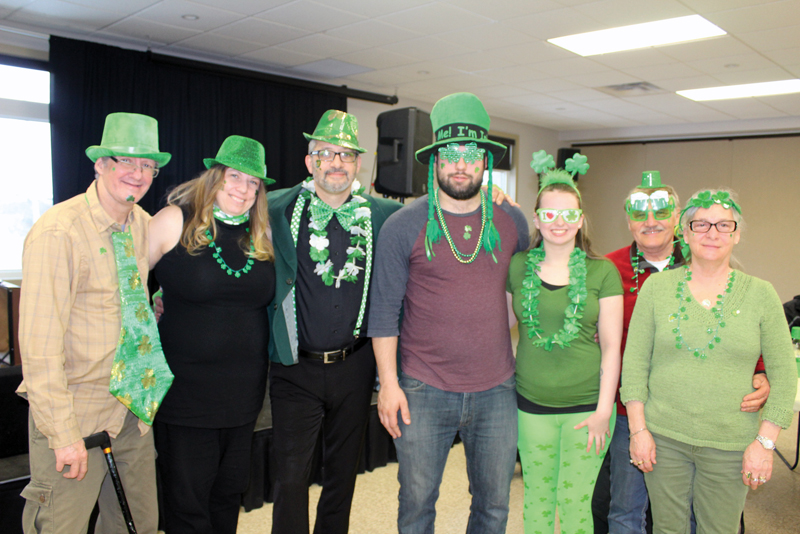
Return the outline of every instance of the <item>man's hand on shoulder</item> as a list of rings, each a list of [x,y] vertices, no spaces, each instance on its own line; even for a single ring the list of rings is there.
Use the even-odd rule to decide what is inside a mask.
[[[71,445],[65,447],[54,449],[56,460],[56,470],[61,473],[68,464],[71,468],[62,475],[66,478],[75,479],[79,481],[84,478],[88,470],[88,455],[83,439]]]
[[[403,421],[406,425],[411,424],[410,415],[406,396],[396,380],[382,385],[379,391],[377,404],[380,421],[393,438],[397,438],[401,436],[401,432],[398,424],[398,412],[399,410]]]

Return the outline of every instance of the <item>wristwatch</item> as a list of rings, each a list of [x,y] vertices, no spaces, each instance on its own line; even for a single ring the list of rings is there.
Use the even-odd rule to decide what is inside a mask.
[[[759,434],[755,438],[765,449],[770,450],[775,450],[775,446],[774,442],[770,439]]]

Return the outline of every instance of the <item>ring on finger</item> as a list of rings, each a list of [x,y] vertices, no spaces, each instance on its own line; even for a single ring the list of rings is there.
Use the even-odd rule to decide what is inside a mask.
[[[637,465],[641,465],[645,462],[641,461],[636,462]]]
[[[630,459],[630,463],[631,465],[635,464],[635,461],[632,459]]]
[[[751,478],[752,474],[751,472],[746,472],[745,475],[746,478],[749,479]]]
[[[766,477],[759,477],[758,480],[758,482],[762,484],[765,483],[766,483],[767,480]]]

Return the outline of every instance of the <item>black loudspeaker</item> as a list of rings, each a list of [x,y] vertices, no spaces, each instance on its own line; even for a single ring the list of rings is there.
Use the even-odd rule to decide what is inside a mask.
[[[576,154],[580,154],[581,150],[578,148],[558,148],[556,168],[564,169],[565,164],[566,160],[572,157]]]
[[[429,114],[414,107],[410,107],[385,112],[378,115],[377,119],[378,135],[377,164],[377,173],[374,186],[377,193],[399,197],[420,196],[427,192],[428,166],[418,163],[414,156],[416,151],[432,143],[433,133]]]

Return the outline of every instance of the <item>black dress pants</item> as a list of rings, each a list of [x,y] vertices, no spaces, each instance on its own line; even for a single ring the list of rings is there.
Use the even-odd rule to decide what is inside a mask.
[[[308,492],[316,445],[321,431],[323,448],[323,487],[317,509],[315,534],[344,534],[348,532],[351,506],[360,455],[362,450],[375,376],[375,362],[371,342],[342,361],[329,364],[301,357],[298,365],[286,366],[273,362],[270,371],[270,395],[273,423],[273,452],[275,475],[272,534],[305,534],[309,533]]]
[[[199,428],[163,423],[156,418],[154,425],[158,470],[161,477],[164,507],[162,511],[166,533],[172,534],[236,534],[241,498],[248,485],[252,443],[255,421],[234,428]]]

